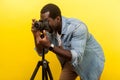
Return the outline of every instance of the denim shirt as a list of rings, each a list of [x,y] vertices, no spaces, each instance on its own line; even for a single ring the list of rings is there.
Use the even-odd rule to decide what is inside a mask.
[[[73,67],[77,74],[81,76],[81,79],[86,80],[97,80],[97,79],[100,75],[102,72],[104,65],[104,54],[102,49],[98,42],[95,40],[93,36],[89,33],[87,28],[85,24],[81,21],[73,18],[68,18],[62,17],[62,31],[61,35],[62,47],[67,50],[70,50],[72,55],[72,59],[70,63],[71,63]],[[58,42],[56,38],[56,35],[49,35],[49,37],[51,41],[54,45],[58,46]],[[59,59],[62,66],[64,65],[64,63],[66,60],[58,55],[57,54],[58,59]]]

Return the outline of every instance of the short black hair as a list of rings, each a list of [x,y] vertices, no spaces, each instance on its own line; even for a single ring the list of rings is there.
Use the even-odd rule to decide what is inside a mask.
[[[41,14],[42,14],[49,11],[50,12],[49,17],[52,17],[50,18],[54,19],[58,16],[60,16],[61,19],[61,12],[58,6],[54,4],[50,3],[46,5],[41,9]]]

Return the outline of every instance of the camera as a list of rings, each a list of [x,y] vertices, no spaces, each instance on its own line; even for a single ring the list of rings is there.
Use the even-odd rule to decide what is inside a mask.
[[[41,32],[44,30],[46,30],[50,32],[52,31],[52,30],[48,22],[49,21],[43,20],[38,20],[40,21],[36,21],[33,26],[38,30]]]

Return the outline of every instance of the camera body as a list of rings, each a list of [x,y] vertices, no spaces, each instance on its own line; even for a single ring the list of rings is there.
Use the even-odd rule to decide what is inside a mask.
[[[49,25],[48,21],[42,20],[38,20],[40,21],[36,21],[33,26],[35,26],[33,27],[41,32],[44,30],[50,31],[51,29]]]

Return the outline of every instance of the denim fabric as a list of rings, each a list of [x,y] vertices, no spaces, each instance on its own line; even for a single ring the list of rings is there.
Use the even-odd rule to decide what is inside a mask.
[[[98,80],[98,76],[99,78],[101,74],[104,66],[104,62],[105,60],[103,51],[100,45],[99,44],[94,38],[88,31],[87,27],[86,26],[82,21],[72,18],[68,18],[62,17],[62,32],[61,36],[62,46],[63,48],[71,51],[72,57],[71,63],[74,69],[79,76],[80,74],[81,79],[84,80]],[[51,35],[53,34],[49,35],[49,38],[53,44],[54,43],[57,47],[58,46],[58,42],[56,38],[56,35]],[[66,60],[64,59],[58,55],[57,56],[60,61],[62,66],[63,66]]]

